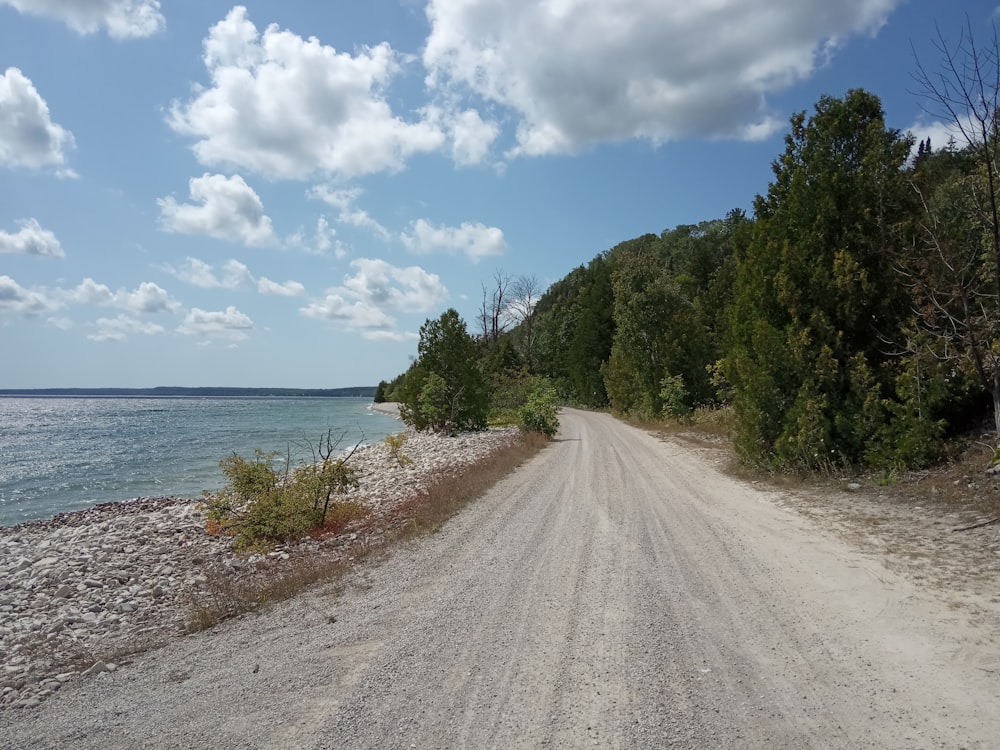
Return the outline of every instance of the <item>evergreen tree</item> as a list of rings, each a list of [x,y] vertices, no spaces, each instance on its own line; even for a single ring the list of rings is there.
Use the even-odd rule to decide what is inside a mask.
[[[724,369],[736,392],[734,404],[739,422],[737,449],[749,461],[819,467],[858,461],[879,437],[886,421],[883,398],[888,384],[881,340],[895,335],[904,306],[902,286],[889,258],[894,225],[901,219],[912,194],[903,173],[912,142],[886,126],[878,97],[855,89],[841,99],[823,96],[810,119],[802,112],[793,117],[784,152],[773,165],[775,177],[766,195],[755,201],[756,219],[748,246],[738,254],[729,350]]]

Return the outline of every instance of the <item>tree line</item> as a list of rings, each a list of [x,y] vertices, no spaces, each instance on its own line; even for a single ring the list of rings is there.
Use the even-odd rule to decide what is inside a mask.
[[[955,136],[940,146],[888,126],[878,96],[856,88],[842,97],[822,96],[811,111],[794,114],[766,194],[755,197],[752,216],[737,208],[724,217],[626,240],[570,272],[540,295],[533,278],[512,280],[500,272],[484,287],[478,334],[461,357],[474,357],[488,394],[524,400],[526,383],[548,383],[564,403],[613,410],[639,419],[685,418],[697,409],[729,408],[735,417],[735,448],[745,463],[781,468],[902,467],[926,465],[942,458],[948,437],[992,414],[992,430],[1000,439],[1000,121],[997,40],[983,50],[967,32],[953,48],[939,36],[940,71],[930,73],[918,64],[916,79],[929,109],[952,128]],[[389,388],[414,404],[416,384],[429,385],[420,371],[428,362],[422,330],[420,359]],[[456,381],[440,401],[470,399],[477,387]],[[453,310],[434,325],[460,325]]]

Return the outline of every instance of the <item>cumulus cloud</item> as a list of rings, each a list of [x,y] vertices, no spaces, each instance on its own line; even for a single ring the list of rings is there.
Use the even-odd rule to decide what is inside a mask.
[[[427,254],[438,251],[464,254],[475,263],[485,257],[503,254],[507,248],[502,230],[496,227],[489,227],[481,223],[462,223],[460,227],[435,226],[423,219],[418,219],[411,227],[411,232],[400,235],[404,244],[412,253]]]
[[[437,275],[429,273],[418,267],[399,268],[379,259],[362,258],[351,263],[356,272],[345,277],[341,286],[328,290],[324,299],[299,309],[302,315],[316,319],[334,321],[373,340],[404,340],[409,336],[395,330],[396,320],[389,312],[396,311],[412,313],[430,310],[447,298],[447,290]]]
[[[461,166],[480,164],[487,156],[493,143],[499,135],[501,128],[494,122],[484,121],[476,110],[469,109],[459,113],[451,120],[449,127],[451,133],[452,155],[455,162]]]
[[[121,39],[148,37],[160,32],[165,28],[165,19],[161,13],[159,0],[0,0],[0,5],[7,4],[22,13],[45,17],[61,21],[81,35],[96,33],[100,28],[105,28],[110,36]]]
[[[40,292],[24,288],[11,277],[4,275],[0,275],[0,312],[6,312],[23,317],[36,317],[60,308],[59,302],[51,299],[44,294]]]
[[[317,221],[315,232],[311,237],[301,228],[296,232],[285,239],[284,246],[289,249],[300,250],[309,254],[318,255],[333,254],[337,259],[342,258],[346,255],[346,251],[342,244],[336,237],[336,230],[332,227],[324,216],[320,216]]]
[[[100,318],[96,321],[97,331],[87,336],[88,339],[101,342],[106,341],[123,341],[131,334],[148,335],[156,335],[164,332],[164,328],[157,324],[141,321],[123,314],[113,318]]]
[[[401,57],[386,43],[358,49],[354,55],[338,51],[314,37],[305,39],[272,23],[261,34],[241,6],[236,6],[210,30],[205,42],[203,59],[212,84],[198,88],[188,102],[173,102],[167,122],[176,132],[197,138],[193,151],[201,164],[235,166],[275,178],[302,179],[316,173],[353,176],[401,169],[410,155],[437,150],[446,138],[439,128],[423,119],[409,123],[394,114],[384,94],[401,67]]]
[[[231,259],[222,266],[219,272],[211,265],[197,258],[187,257],[182,265],[176,268],[169,265],[164,266],[164,270],[182,281],[201,288],[236,289],[255,285],[258,292],[265,295],[298,296],[305,292],[305,287],[299,282],[290,280],[282,283],[276,282],[264,277],[256,279],[247,266],[239,261]]]
[[[171,196],[157,200],[160,210],[160,225],[165,231],[186,234],[202,235],[252,246],[266,246],[276,244],[277,240],[273,230],[271,219],[265,215],[262,201],[254,190],[238,175],[228,176],[206,173],[201,177],[191,179],[189,183],[190,198],[194,203],[179,203]]]
[[[447,291],[437,274],[431,274],[417,266],[402,268],[394,266],[381,259],[360,258],[350,263],[357,272],[344,278],[343,288],[352,296],[371,305],[409,312],[425,312],[436,307],[447,298]]]
[[[20,230],[13,234],[0,230],[0,254],[16,254],[51,257],[64,257],[64,251],[54,233],[41,227],[36,219],[31,218],[19,222]]]
[[[327,184],[315,185],[307,192],[308,197],[320,200],[337,209],[338,213],[337,219],[338,223],[344,224],[368,230],[381,239],[388,240],[391,236],[391,232],[366,212],[356,206],[356,202],[363,192],[360,188],[336,188]]]
[[[213,266],[197,258],[187,257],[182,265],[178,267],[167,265],[162,269],[184,282],[202,288],[217,288],[234,289],[254,284],[254,278],[246,265],[234,259],[230,259],[222,266],[221,273],[217,274]]]
[[[73,134],[51,120],[49,108],[32,83],[18,68],[9,67],[0,78],[0,164],[18,167],[39,168],[49,166],[60,166],[66,164],[66,151],[74,147]]]
[[[801,0],[792,4],[784,0],[690,0],[682,3],[659,0],[563,0],[541,3],[530,0],[430,0],[425,11],[432,28],[422,54],[429,87],[445,93],[470,91],[483,100],[510,108],[518,119],[516,142],[509,155],[571,154],[592,143],[641,137],[656,143],[686,137],[764,138],[783,126],[784,118],[772,113],[766,97],[807,77],[851,36],[875,33],[903,0]]]
[[[113,292],[107,285],[99,283],[88,277],[73,289],[60,291],[60,295],[65,301],[79,304],[119,308],[135,314],[154,314],[164,312],[177,312],[180,308],[180,304],[171,298],[167,292],[153,282],[143,282],[134,290],[119,289]]]
[[[305,288],[301,283],[294,281],[288,281],[281,283],[275,282],[265,277],[261,277],[257,282],[257,286],[259,293],[267,295],[288,296],[299,296],[305,293]]]
[[[194,336],[204,339],[217,339],[233,341],[238,341],[246,339],[250,330],[254,327],[252,320],[246,315],[233,306],[229,306],[223,311],[206,311],[196,307],[191,309],[177,329],[179,334]]]

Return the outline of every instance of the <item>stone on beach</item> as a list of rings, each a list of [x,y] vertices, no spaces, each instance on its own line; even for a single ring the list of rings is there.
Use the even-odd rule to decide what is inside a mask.
[[[234,552],[228,537],[208,535],[201,501],[167,497],[105,503],[86,510],[0,529],[0,710],[33,707],[76,675],[92,676],[116,669],[114,656],[151,648],[185,631],[191,595],[208,584],[208,572],[247,578],[303,555],[333,554],[358,537],[355,531],[323,542],[309,539],[295,545],[283,545],[271,554],[241,555]],[[434,477],[466,466],[517,440],[517,429],[509,428],[449,436],[408,432],[402,451],[413,463],[398,461],[384,442],[361,446],[349,459],[361,482],[347,497],[365,504],[376,517],[390,518],[397,506],[420,492]]]

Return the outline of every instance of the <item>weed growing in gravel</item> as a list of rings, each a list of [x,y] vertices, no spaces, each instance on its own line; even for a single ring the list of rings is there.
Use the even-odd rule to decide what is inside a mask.
[[[401,432],[396,434],[386,436],[384,440],[389,449],[390,456],[397,461],[400,467],[405,467],[414,463],[412,458],[401,452],[407,440],[406,434]]]

